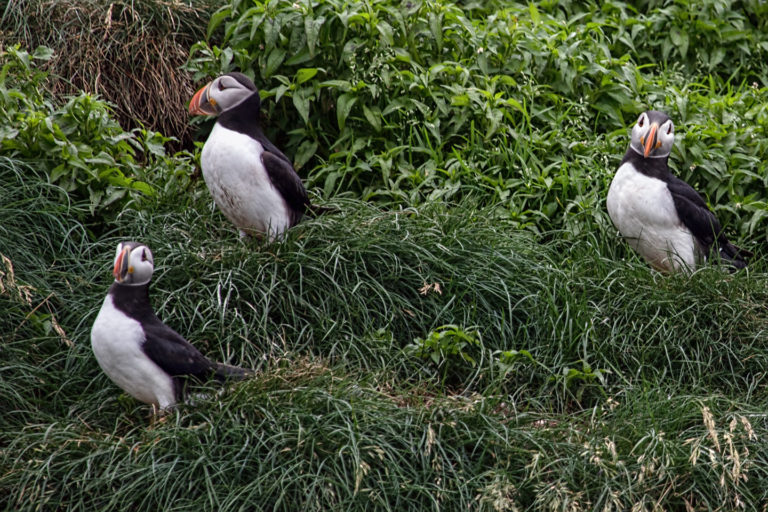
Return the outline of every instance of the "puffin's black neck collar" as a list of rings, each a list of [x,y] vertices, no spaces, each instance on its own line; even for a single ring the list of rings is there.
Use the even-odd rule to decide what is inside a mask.
[[[638,154],[636,150],[630,146],[620,164],[632,163],[635,168],[644,175],[665,181],[669,181],[672,175],[668,166],[668,162],[669,154],[663,157],[647,158],[640,154]]]
[[[252,94],[252,95],[236,106],[226,111],[219,115],[217,123],[225,128],[248,136],[258,141],[264,149],[278,156],[290,164],[290,160],[275,146],[269,140],[262,131],[260,120],[260,107],[261,103],[258,91]]]
[[[261,129],[259,120],[260,116],[260,99],[258,93],[254,93],[237,105],[221,113],[218,117],[218,124],[226,128],[255,138],[257,134],[261,133]]]
[[[125,285],[120,283],[114,282],[110,288],[109,293],[113,298],[113,303],[116,308],[132,318],[140,318],[154,315],[149,298],[149,283],[138,285]]]

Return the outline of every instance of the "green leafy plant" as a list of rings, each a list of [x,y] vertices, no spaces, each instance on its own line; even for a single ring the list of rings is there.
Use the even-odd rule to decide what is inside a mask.
[[[594,370],[586,363],[582,362],[581,369],[574,368],[569,366],[564,367],[559,375],[553,375],[550,379],[551,382],[559,384],[562,388],[563,392],[567,391],[573,394],[576,400],[581,401],[586,390],[597,388],[604,397],[606,383],[605,374],[610,372],[598,369]]]
[[[434,329],[424,338],[416,338],[413,343],[404,348],[404,352],[421,359],[429,359],[436,366],[442,384],[450,384],[455,378],[457,373],[462,374],[462,369],[468,366],[474,369],[478,364],[478,360],[483,357],[483,345],[478,330],[466,330],[456,325],[442,325]]]
[[[558,94],[570,94],[579,89],[591,89],[589,101],[600,108],[615,122],[622,120],[621,112],[636,110],[633,91],[617,79],[631,72],[627,59],[613,59],[597,37],[569,50],[564,42],[583,22],[563,25],[563,20],[541,15],[534,21],[528,8],[510,7],[487,17],[471,17],[455,4],[423,2],[405,4],[383,0],[369,3],[321,2],[316,4],[268,2],[252,5],[234,1],[213,15],[208,32],[223,30],[223,48],[200,43],[192,49],[188,67],[201,77],[237,69],[250,73],[260,88],[272,135],[282,140],[298,166],[311,165],[310,182],[319,185],[327,195],[350,191],[365,198],[417,204],[426,200],[457,200],[471,193],[483,194],[488,202],[504,202],[520,225],[540,225],[560,215],[569,197],[587,192],[588,178],[562,168],[563,158],[573,154],[558,110],[568,110],[577,119],[586,112],[584,101],[564,101]],[[578,122],[568,123],[565,130],[582,129]]]
[[[729,129],[733,157],[719,145],[715,154],[727,157],[705,175],[692,173],[711,158],[682,150],[694,141],[681,142],[672,160],[683,178],[699,183],[728,226],[743,236],[765,231],[768,219],[762,194],[765,129],[760,109],[768,90],[759,85],[768,74],[763,16],[766,8],[756,1],[740,6],[724,0],[709,0],[702,5],[686,1],[667,6],[648,1],[631,6],[621,2],[588,2],[528,3],[486,2],[462,7],[450,2],[341,1],[253,3],[233,0],[212,15],[207,34],[221,43],[200,42],[192,48],[187,66],[200,79],[236,69],[253,76],[261,91],[268,130],[326,197],[345,193],[380,202],[413,205],[428,201],[461,201],[471,195],[486,204],[502,204],[515,224],[535,231],[564,228],[575,231],[607,223],[603,202],[608,182],[626,148],[628,130],[639,112],[648,108],[666,109],[680,128],[715,130],[719,123]],[[706,96],[696,97],[689,73],[703,69]],[[748,119],[751,127],[736,127],[736,119]],[[721,103],[725,119],[717,119]]]
[[[172,184],[183,189],[184,176],[189,176],[189,157],[181,154],[172,162],[168,157],[163,146],[170,140],[157,133],[144,130],[125,131],[112,117],[112,111],[106,103],[86,94],[74,96],[59,107],[44,95],[42,85],[48,76],[37,68],[37,62],[44,62],[53,55],[49,49],[41,47],[31,54],[15,45],[0,53],[0,155],[29,162],[45,170],[51,183],[60,187],[75,201],[83,200],[87,201],[91,215],[115,215],[127,204],[155,194],[157,189],[149,182],[165,169],[164,181],[171,177]]]

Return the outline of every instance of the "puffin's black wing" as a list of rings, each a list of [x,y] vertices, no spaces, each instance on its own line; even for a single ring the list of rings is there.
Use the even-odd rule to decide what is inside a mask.
[[[702,245],[707,254],[710,250],[713,244],[717,241],[718,250],[721,258],[729,261],[737,268],[744,268],[747,264],[746,258],[751,257],[752,253],[733,245],[725,236],[721,225],[714,214],[708,207],[700,194],[690,185],[676,177],[672,176],[667,184],[674,201],[680,219]]]
[[[667,184],[679,216],[683,223],[704,247],[707,252],[721,232],[722,228],[718,220],[708,207],[699,193],[690,185],[676,177],[672,176]]]
[[[309,199],[306,191],[300,178],[288,161],[273,153],[265,150],[261,156],[262,162],[272,183],[287,203],[292,213],[291,218],[291,225],[296,224],[302,217],[309,203]]]
[[[204,380],[214,374],[215,365],[204,356],[183,337],[159,320],[142,325],[146,338],[142,348],[146,355],[165,372],[172,376],[181,376],[190,375]]]

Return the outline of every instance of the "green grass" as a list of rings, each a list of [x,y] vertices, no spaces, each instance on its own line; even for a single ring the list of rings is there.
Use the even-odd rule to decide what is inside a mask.
[[[304,221],[280,244],[244,243],[205,197],[180,213],[176,204],[157,202],[149,212],[124,210],[107,236],[92,242],[57,190],[28,179],[35,172],[7,161],[0,167],[5,184],[0,220],[8,244],[1,251],[14,265],[14,279],[4,270],[1,383],[5,406],[0,422],[0,490],[6,508],[20,510],[147,508],[236,510],[245,505],[281,510],[373,509],[392,510],[628,509],[632,507],[710,508],[758,505],[766,499],[765,386],[768,276],[760,260],[747,272],[732,274],[713,266],[689,276],[659,276],[602,229],[575,236],[557,232],[538,237],[517,231],[498,211],[455,205],[448,213],[438,206],[390,212],[352,199],[335,202],[341,212]],[[151,426],[148,408],[123,394],[101,373],[89,348],[89,329],[110,282],[109,270],[116,242],[126,237],[142,240],[153,249],[157,268],[151,292],[156,311],[210,357],[259,369],[258,376],[215,398],[200,398]],[[449,323],[480,340],[462,349],[476,364],[448,351],[424,360],[406,347]],[[418,291],[426,284],[439,283],[442,293]],[[47,227],[32,236],[29,225]]]
[[[768,501],[768,380],[768,269],[765,262],[765,153],[768,128],[765,7],[759,2],[539,2],[530,4],[421,2],[229,2],[217,11],[151,1],[99,6],[87,0],[61,4],[43,18],[44,1],[6,6],[0,53],[0,379],[0,510],[61,510],[761,510]],[[338,212],[303,221],[280,243],[244,242],[214,206],[194,167],[198,154],[167,155],[163,136],[189,134],[130,131],[151,89],[169,95],[169,122],[181,122],[185,86],[161,88],[162,76],[202,79],[236,67],[254,75],[263,94],[266,129],[293,158],[315,201]],[[650,106],[672,114],[678,136],[671,160],[678,174],[704,192],[735,239],[758,253],[746,271],[732,273],[713,264],[689,274],[666,276],[653,271],[619,239],[605,212],[604,197],[637,113]],[[150,297],[159,316],[211,358],[257,369],[257,376],[220,393],[204,384],[192,401],[154,422],[149,408],[121,392],[100,370],[90,349],[90,329],[108,287],[115,244],[130,238],[150,245],[157,264]],[[86,42],[74,49],[140,68],[149,56],[167,56],[140,88],[135,81],[113,80],[133,113],[121,127],[106,102],[78,92],[107,62],[74,58],[72,28],[80,28]],[[47,93],[45,68],[72,79],[74,98]],[[184,72],[177,67],[191,36],[201,37],[209,14],[208,40],[192,47]],[[52,42],[55,51],[10,48],[17,41]],[[113,20],[114,43],[93,45],[104,33],[106,19]]]

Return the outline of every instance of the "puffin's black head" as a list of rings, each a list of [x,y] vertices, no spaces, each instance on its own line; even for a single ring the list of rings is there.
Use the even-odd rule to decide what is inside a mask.
[[[257,89],[253,82],[244,74],[237,72],[230,72],[215,79],[197,91],[190,101],[189,108],[189,113],[199,115],[218,115],[238,105],[255,94],[258,102],[260,103]]]
[[[151,279],[153,272],[153,257],[151,252],[148,247],[140,243],[127,241],[119,243],[116,250],[113,271],[114,278],[117,283],[129,285],[140,285],[148,283]]]
[[[649,110],[641,114],[632,130],[630,147],[645,158],[657,158],[668,157],[674,143],[674,124],[667,114],[659,111]]]

